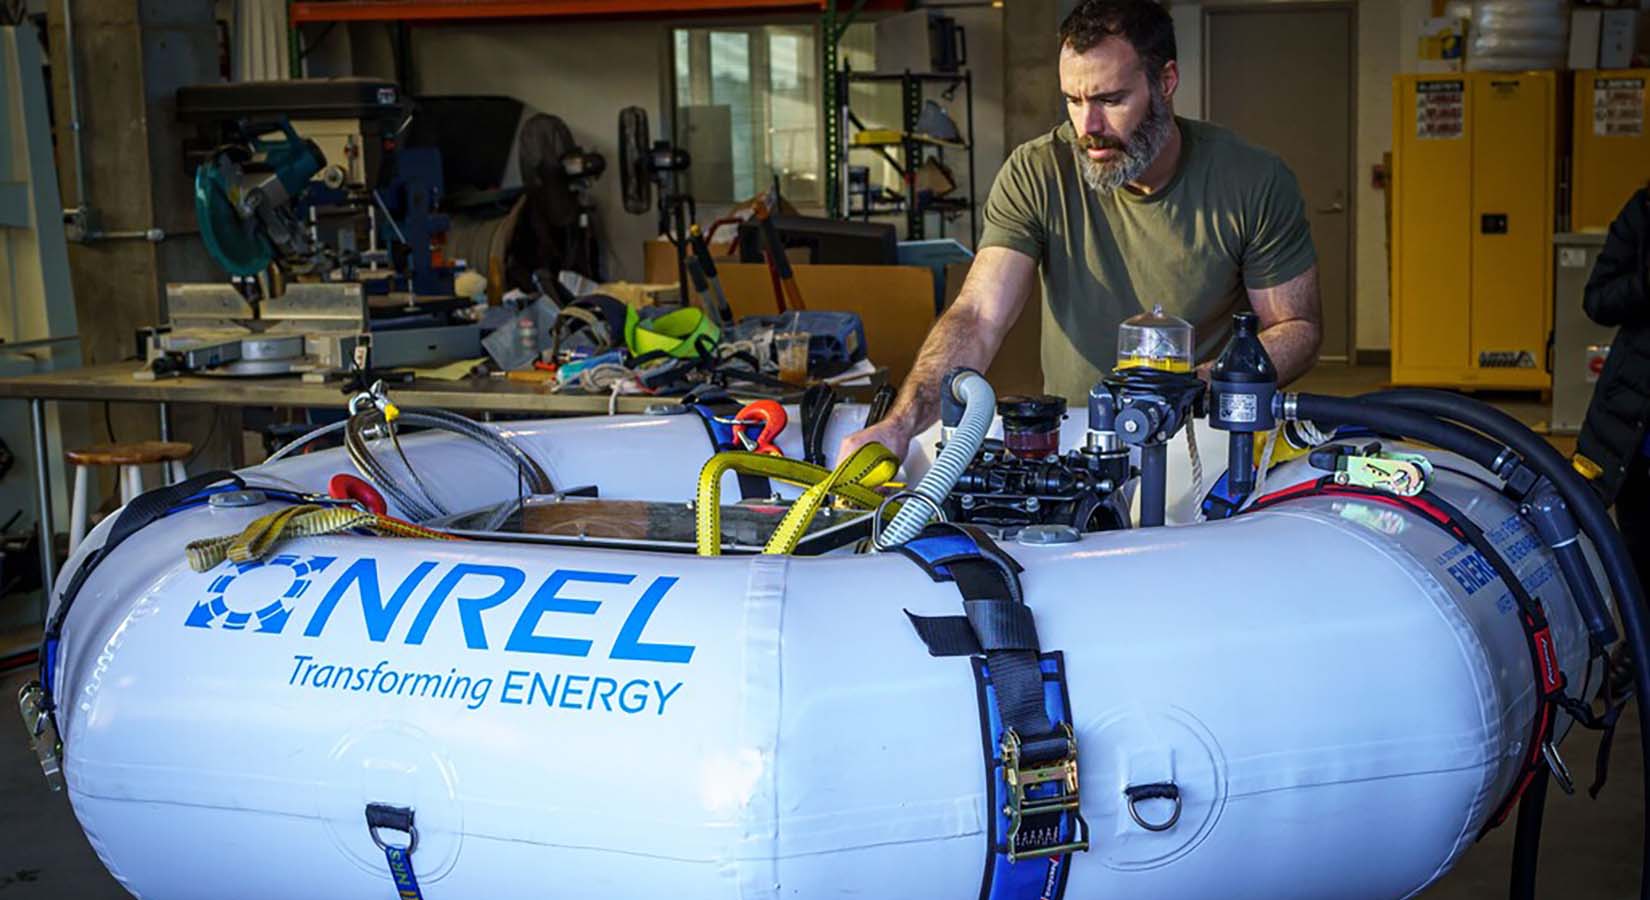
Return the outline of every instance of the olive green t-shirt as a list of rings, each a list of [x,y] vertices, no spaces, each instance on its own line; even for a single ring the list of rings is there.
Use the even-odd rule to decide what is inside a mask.
[[[1176,117],[1182,136],[1182,155],[1176,172],[1162,189],[1144,196],[1122,188],[1105,194],[1087,186],[1079,169],[1070,122],[1013,150],[999,173],[983,211],[985,225],[979,247],[1010,247],[1039,261],[1044,298],[1041,349],[1045,389],[1081,405],[1090,387],[1114,366],[1118,325],[1126,319],[1156,304],[1194,325],[1199,361],[1216,356],[1231,332],[1231,315],[1249,307],[1245,290],[1277,286],[1299,276],[1315,263],[1315,253],[1297,180],[1278,156],[1243,142],[1231,132],[1211,124]]]

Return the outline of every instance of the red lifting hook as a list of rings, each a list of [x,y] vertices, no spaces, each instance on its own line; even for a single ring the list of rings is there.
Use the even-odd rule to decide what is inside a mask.
[[[736,415],[732,431],[735,440],[752,452],[783,457],[783,452],[774,442],[788,424],[788,417],[783,407],[774,400],[763,399],[754,401],[741,408]],[[760,433],[753,442],[745,433],[746,421],[761,420],[762,426]]]

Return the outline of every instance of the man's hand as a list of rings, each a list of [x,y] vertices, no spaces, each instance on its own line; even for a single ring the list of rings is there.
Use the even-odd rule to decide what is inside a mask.
[[[836,458],[839,461],[844,460],[861,447],[872,442],[881,443],[902,461],[907,454],[910,443],[916,433],[903,423],[890,419],[885,419],[876,424],[842,438]]]
[[[959,366],[985,371],[1021,311],[1035,278],[1037,261],[1024,253],[999,246],[980,249],[956,300],[932,328],[885,421],[847,437],[841,442],[838,460],[872,440],[881,442],[903,461],[911,438],[938,418],[940,383],[946,373]]]

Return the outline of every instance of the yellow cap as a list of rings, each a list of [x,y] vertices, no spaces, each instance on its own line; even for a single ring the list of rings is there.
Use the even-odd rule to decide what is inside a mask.
[[[1572,458],[1572,466],[1574,470],[1588,480],[1595,480],[1602,476],[1603,472],[1602,468],[1594,461],[1582,454],[1576,453]]]

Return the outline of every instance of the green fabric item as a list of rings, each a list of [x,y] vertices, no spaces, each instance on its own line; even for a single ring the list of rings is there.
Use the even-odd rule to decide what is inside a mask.
[[[1104,194],[1087,186],[1079,169],[1070,121],[1014,150],[998,174],[983,212],[985,225],[979,247],[1009,247],[1039,261],[1044,298],[1041,351],[1045,390],[1084,405],[1089,388],[1114,367],[1118,324],[1155,304],[1194,325],[1200,362],[1216,357],[1230,334],[1232,314],[1249,308],[1245,290],[1278,286],[1302,274],[1317,261],[1301,193],[1294,176],[1276,155],[1248,144],[1219,126],[1176,117],[1182,136],[1182,156],[1177,171],[1162,189],[1145,197],[1123,189]]]
[[[720,329],[698,307],[684,307],[649,320],[640,320],[633,308],[627,311],[625,339],[630,351],[637,355],[662,351],[675,358],[692,359],[700,356],[701,347],[708,351],[716,346],[720,338]]]

